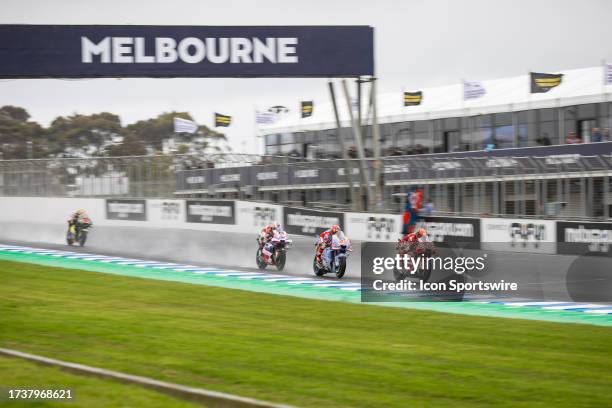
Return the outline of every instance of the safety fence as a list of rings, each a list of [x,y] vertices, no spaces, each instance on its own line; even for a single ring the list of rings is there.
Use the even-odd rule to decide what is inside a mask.
[[[177,198],[230,199],[262,201],[283,205],[323,209],[333,211],[365,210],[396,213],[403,210],[408,189],[417,186],[423,188],[431,214],[453,216],[545,217],[553,218],[601,220],[610,218],[612,213],[612,154],[586,156],[577,154],[517,157],[483,154],[469,157],[441,156],[413,156],[387,157],[380,160],[325,160],[307,161],[288,158],[253,155],[220,155],[204,157],[186,155],[133,157],[110,157],[79,159],[0,160],[0,196]],[[375,204],[369,208],[364,203],[366,179],[372,191],[380,187]]]

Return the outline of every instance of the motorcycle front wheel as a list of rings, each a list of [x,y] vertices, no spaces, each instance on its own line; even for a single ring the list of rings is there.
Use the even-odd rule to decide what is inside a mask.
[[[66,236],[66,239],[67,245],[72,246],[72,245],[74,242],[74,237],[72,233],[70,232],[68,232]]]
[[[261,250],[262,252],[261,248],[258,248],[256,254],[256,262],[258,269],[262,269],[261,270],[265,269],[267,265],[265,261],[263,260]]]
[[[431,276],[432,269],[422,269],[420,272],[421,276],[420,279],[424,282],[428,282]]]
[[[393,271],[393,275],[395,280],[398,281],[405,279],[405,273],[401,271],[395,266],[394,265]]]
[[[87,232],[85,231],[81,231],[79,235],[79,244],[82,248],[84,246],[87,239]]]
[[[317,263],[317,259],[316,254],[313,260],[313,270],[316,276],[322,276],[326,273],[324,269],[319,267]]]
[[[283,251],[278,251],[276,254],[275,259],[276,267],[278,271],[282,271],[284,269],[286,261],[286,253]]]
[[[340,279],[344,276],[346,269],[346,259],[345,257],[341,257],[338,262],[338,265],[335,273],[337,278]]]

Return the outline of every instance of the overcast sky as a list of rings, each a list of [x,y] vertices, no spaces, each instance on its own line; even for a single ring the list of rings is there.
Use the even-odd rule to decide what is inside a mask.
[[[203,0],[111,0],[97,1],[75,0],[0,0],[0,24],[138,24],[161,25],[369,25],[375,28],[376,69],[381,92],[401,92],[402,88],[411,89],[455,83],[460,79],[483,80],[523,74],[530,70],[551,71],[600,65],[603,58],[612,61],[612,1],[602,0],[497,0],[369,0],[312,0],[308,1],[240,0],[207,1]],[[25,107],[34,119],[45,125],[59,115],[108,111],[119,114],[125,124],[173,110],[190,112],[200,124],[211,126],[213,111],[232,115],[235,123],[225,131],[235,151],[259,152],[261,142],[255,137],[254,110],[280,104],[296,109],[300,100],[325,100],[327,96],[326,79],[105,79],[86,80],[20,79],[0,82],[0,105],[11,104]]]

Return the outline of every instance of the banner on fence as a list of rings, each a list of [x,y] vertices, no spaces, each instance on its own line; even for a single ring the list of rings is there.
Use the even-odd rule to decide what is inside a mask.
[[[341,229],[344,229],[344,213],[327,211],[321,211],[284,207],[284,228],[288,234],[309,235],[317,235],[334,225],[339,225]]]
[[[557,245],[559,254],[582,255],[586,254],[593,255],[612,256],[612,223],[597,223],[557,221]]]
[[[232,201],[220,201],[198,200],[185,200],[186,216],[186,222],[191,223],[224,224],[236,224],[235,209],[236,202]]]
[[[544,253],[555,253],[556,247],[556,234],[555,229],[556,225],[554,221],[544,220],[509,219],[491,218],[483,218],[481,221],[481,234],[482,244],[484,249],[497,249],[521,252]]]
[[[106,219],[111,220],[145,221],[147,220],[147,204],[145,199],[106,199]]]

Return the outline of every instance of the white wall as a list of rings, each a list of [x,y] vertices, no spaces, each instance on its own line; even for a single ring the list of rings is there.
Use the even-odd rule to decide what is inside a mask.
[[[224,224],[189,223],[185,222],[185,200],[165,200],[155,199],[147,200],[147,221],[113,220],[106,219],[106,199],[90,198],[49,198],[27,197],[0,197],[0,227],[2,222],[19,223],[17,222],[48,224],[63,224],[76,209],[85,209],[95,225],[150,228],[172,228],[196,230],[249,233],[258,233],[265,224],[275,221],[282,222],[282,206],[259,203],[236,201],[235,208],[236,225]]]

